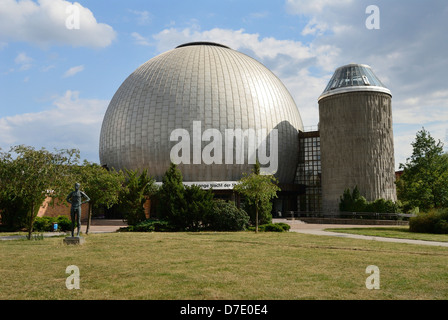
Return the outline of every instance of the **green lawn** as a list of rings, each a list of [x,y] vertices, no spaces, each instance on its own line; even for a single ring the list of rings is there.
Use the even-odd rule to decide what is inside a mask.
[[[423,240],[429,241],[448,242],[448,234],[434,234],[418,233],[410,232],[408,227],[371,227],[367,228],[329,228],[324,230],[343,233],[363,235],[372,236],[385,237],[406,239]]]
[[[0,299],[190,299],[389,299],[448,299],[448,252],[447,248],[307,235],[292,232],[286,233],[266,233],[239,232],[235,233],[125,233],[93,234],[86,236],[86,243],[81,246],[65,246],[61,237],[34,241],[0,241]],[[380,271],[380,290],[367,290],[365,283],[368,276],[365,272],[368,265],[377,265]],[[68,265],[77,265],[80,271],[80,289],[67,290],[65,283],[68,276],[65,272]]]

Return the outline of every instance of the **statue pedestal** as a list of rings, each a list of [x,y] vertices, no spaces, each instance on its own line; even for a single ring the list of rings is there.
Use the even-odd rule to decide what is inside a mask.
[[[86,242],[84,238],[79,236],[74,236],[76,237],[67,237],[64,239],[64,243],[70,245],[70,244],[75,245],[80,245]]]

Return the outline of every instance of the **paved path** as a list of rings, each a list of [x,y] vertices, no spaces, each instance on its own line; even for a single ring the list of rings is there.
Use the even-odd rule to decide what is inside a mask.
[[[118,219],[116,220],[108,220],[99,219],[95,220],[92,220],[89,230],[89,234],[115,232],[120,228],[126,226],[126,225],[123,221]],[[12,236],[0,236],[0,240],[11,240],[26,239],[26,236],[22,235],[14,235]],[[66,235],[70,235],[70,232],[43,232],[44,237],[48,237]],[[86,228],[86,223],[81,223],[81,233],[85,234]],[[42,233],[34,232],[33,235],[37,235]]]
[[[391,238],[361,235],[341,233],[329,231],[325,231],[324,229],[331,228],[357,228],[380,227],[392,227],[389,225],[385,226],[377,225],[350,225],[328,224],[310,224],[297,220],[275,219],[274,222],[283,222],[289,224],[291,227],[290,231],[293,232],[323,236],[329,236],[358,239],[367,240],[381,241],[385,242],[404,243],[423,245],[438,246],[448,247],[448,242],[442,242],[421,240],[405,239]]]
[[[442,242],[418,240],[390,238],[359,235],[341,233],[326,231],[323,229],[332,228],[356,228],[379,227],[390,227],[392,226],[368,225],[349,225],[327,224],[313,224],[305,223],[299,220],[276,219],[272,222],[283,222],[289,224],[291,227],[290,231],[293,232],[323,236],[330,236],[346,238],[353,238],[357,239],[378,241],[400,243],[405,243],[422,245],[439,246],[448,247],[448,242]],[[99,219],[97,220],[92,220],[89,232],[90,234],[99,233],[115,232],[120,228],[127,225],[121,220],[103,220]],[[0,236],[0,240],[14,240],[26,237],[24,236]],[[67,233],[52,232],[50,233],[45,233],[44,236],[54,236],[63,235]],[[86,225],[82,223],[81,230],[85,234]]]

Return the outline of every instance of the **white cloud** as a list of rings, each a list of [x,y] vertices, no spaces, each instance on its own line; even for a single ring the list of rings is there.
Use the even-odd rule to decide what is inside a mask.
[[[323,23],[319,22],[318,23],[315,19],[311,19],[307,24],[303,30],[302,30],[301,34],[305,36],[308,35],[321,35],[325,32],[324,31],[328,29],[328,25],[324,22]]]
[[[132,32],[131,35],[134,40],[136,44],[146,46],[150,46],[151,44],[148,39],[144,37],[138,33],[136,32]]]
[[[287,9],[290,14],[307,17],[309,22],[302,31],[302,34],[315,36],[311,44],[323,48],[326,44],[334,49],[325,51],[335,53],[327,56],[327,65],[332,69],[351,62],[369,64],[381,80],[392,92],[396,164],[403,163],[412,152],[410,144],[415,138],[416,133],[424,126],[436,139],[445,140],[448,125],[448,94],[444,80],[448,64],[448,42],[439,40],[446,38],[448,6],[445,0],[433,0],[430,4],[415,0],[379,1],[375,4],[380,8],[380,30],[368,30],[364,24],[368,16],[365,9],[373,3],[368,0],[344,0],[340,1],[320,0],[315,1],[295,0],[287,0]]]
[[[318,14],[326,10],[344,7],[353,3],[355,0],[337,0],[339,1],[331,0],[315,0],[311,1],[307,0],[287,0],[286,3],[287,10],[291,13],[301,15],[313,15]]]
[[[20,64],[32,61],[32,58],[28,57],[25,52],[24,54],[23,52],[17,55],[19,56],[16,57],[14,61],[18,64]]]
[[[4,43],[8,41],[23,41],[33,43],[45,47],[51,45],[70,45],[76,47],[82,46],[98,48],[109,46],[116,36],[115,32],[112,27],[106,24],[97,22],[92,12],[78,3],[73,3],[63,0],[39,0],[36,2],[29,0],[15,1],[17,0],[0,0],[0,42]],[[67,19],[72,19],[76,11],[67,11],[67,8],[73,5],[77,6],[79,14],[79,29],[73,29],[67,28],[66,23]]]
[[[84,65],[78,65],[80,66],[76,66],[69,69],[64,73],[63,78],[65,78],[73,76],[78,73],[84,70]]]
[[[56,66],[54,65],[49,65],[45,66],[42,66],[40,69],[40,71],[45,72],[47,72],[52,69],[56,68]]]
[[[192,41],[206,41],[217,42],[228,46],[233,49],[248,53],[253,57],[259,60],[268,62],[277,63],[276,67],[281,68],[285,63],[281,57],[288,57],[297,62],[304,62],[310,59],[317,59],[314,48],[304,45],[300,42],[291,40],[279,40],[272,37],[260,38],[260,34],[254,34],[246,33],[244,29],[236,30],[215,28],[210,30],[201,31],[196,28],[187,28],[180,30],[173,28],[166,29],[153,36],[157,43],[158,51],[163,52],[172,49],[181,44]]]
[[[266,38],[260,39],[259,34],[254,34],[246,33],[244,29],[236,30],[216,28],[210,30],[202,31],[196,26],[191,28],[186,28],[181,30],[173,28],[166,29],[153,36],[157,43],[157,47],[160,52],[169,50],[183,43],[193,41],[208,41],[221,43],[230,47],[235,50],[248,49],[260,58],[275,58],[279,53],[283,53],[287,55],[296,50],[295,54],[299,57],[308,56],[307,49],[300,44],[290,40],[277,40],[273,38]]]
[[[98,161],[99,136],[102,121],[109,102],[110,101],[91,99],[81,99],[78,92],[68,90],[65,94],[54,99],[52,108],[48,110],[40,112],[23,114],[7,117],[0,118],[0,126],[2,129],[0,132],[0,147],[4,150],[9,150],[10,146],[22,144],[33,146],[39,148],[44,147],[50,150],[56,148],[60,149],[71,148],[75,148],[81,151],[81,156],[92,161]]]
[[[20,65],[19,70],[23,71],[27,70],[31,68],[33,59],[26,54],[25,52],[22,52],[18,54],[14,61],[16,64]]]
[[[266,17],[269,16],[269,12],[267,11],[264,11],[260,12],[255,12],[250,14],[249,17],[255,19],[261,19]]]
[[[412,148],[411,144],[415,138],[416,132],[407,130],[403,132],[394,132],[394,142],[395,164],[395,170],[400,170],[400,164],[405,164],[407,159],[412,153]]]
[[[448,42],[442,41],[448,28],[448,6],[445,0],[432,0],[431,6],[416,0],[387,2],[383,1],[378,4],[381,14],[381,30],[368,30],[364,24],[367,18],[366,9],[372,3],[368,0],[317,1],[287,0],[286,7],[290,14],[303,16],[308,20],[301,34],[313,37],[308,43],[290,40],[284,40],[247,33],[243,30],[215,29],[201,30],[197,24],[185,29],[168,28],[154,35],[157,47],[160,52],[172,49],[179,44],[192,41],[212,41],[221,43],[256,58],[274,72],[284,83],[293,96],[297,104],[305,126],[315,125],[318,121],[317,99],[325,87],[329,79],[337,67],[353,62],[371,65],[375,73],[392,92],[396,163],[404,162],[412,150],[410,144],[415,137],[416,132],[424,126],[436,139],[447,140],[448,116],[448,94],[444,80],[448,64]]]
[[[251,13],[247,16],[242,19],[243,22],[246,23],[250,23],[255,20],[262,19],[263,19],[269,16],[269,12],[267,11],[263,11],[259,12],[255,12]]]
[[[142,11],[136,10],[129,10],[129,12],[130,12],[136,16],[137,23],[140,25],[148,25],[151,21],[151,16],[150,12],[146,11],[147,10]]]

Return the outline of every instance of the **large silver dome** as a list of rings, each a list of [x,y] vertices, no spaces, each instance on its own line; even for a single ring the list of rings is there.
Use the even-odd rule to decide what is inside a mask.
[[[219,44],[202,42],[186,44],[152,58],[134,71],[123,83],[112,98],[103,121],[100,138],[100,163],[114,169],[146,169],[159,182],[171,163],[170,153],[177,142],[169,138],[175,129],[186,129],[191,135],[199,127],[202,133],[208,129],[218,129],[222,134],[222,141],[225,142],[224,133],[227,129],[266,129],[266,136],[262,139],[267,139],[275,128],[278,135],[278,169],[275,175],[283,183],[293,182],[298,156],[298,130],[303,130],[302,121],[294,100],[280,80],[269,70],[251,57]],[[250,172],[253,166],[247,159],[243,164],[225,162],[209,164],[193,162],[178,164],[185,181],[235,181],[241,178],[243,172]],[[211,142],[202,140],[201,150]],[[191,152],[199,150],[192,143]],[[224,160],[225,145],[221,156]]]

